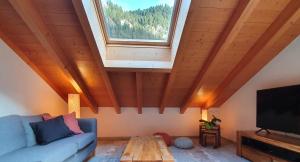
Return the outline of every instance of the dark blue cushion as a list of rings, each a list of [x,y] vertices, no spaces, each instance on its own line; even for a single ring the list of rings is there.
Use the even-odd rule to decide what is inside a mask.
[[[73,134],[66,125],[62,116],[58,116],[58,117],[45,121],[38,122],[34,123],[30,123],[36,137],[36,140],[38,144],[43,145],[47,144],[56,140],[71,136]]]

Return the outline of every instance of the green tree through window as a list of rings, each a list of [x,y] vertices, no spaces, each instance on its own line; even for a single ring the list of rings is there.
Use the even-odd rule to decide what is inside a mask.
[[[144,9],[126,10],[120,5],[115,3],[110,0],[105,0],[107,1],[102,1],[102,5],[105,23],[108,36],[113,39],[123,39],[152,40],[167,41],[168,39],[170,26],[172,19],[173,10],[173,6],[166,4],[157,4]],[[139,1],[142,3],[144,1]]]

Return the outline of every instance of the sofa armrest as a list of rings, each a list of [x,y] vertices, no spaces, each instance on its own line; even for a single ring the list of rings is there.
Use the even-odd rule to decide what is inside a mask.
[[[79,127],[80,125],[81,130],[87,133],[88,132],[94,132],[97,138],[97,120],[94,118],[81,118],[83,119],[78,119]]]

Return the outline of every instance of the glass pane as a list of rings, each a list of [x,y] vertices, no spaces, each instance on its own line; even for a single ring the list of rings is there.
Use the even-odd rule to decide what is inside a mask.
[[[111,40],[117,39],[116,40],[134,41],[167,42],[169,34],[175,2],[175,0],[101,0],[102,11],[104,15],[105,26],[107,34]]]

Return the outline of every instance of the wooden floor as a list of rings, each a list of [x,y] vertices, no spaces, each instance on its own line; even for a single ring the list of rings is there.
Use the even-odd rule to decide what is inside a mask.
[[[199,145],[198,139],[193,139],[195,146],[193,149],[189,150],[184,150],[178,149],[174,147],[170,147],[170,150],[174,157],[176,162],[186,162],[185,158],[186,159],[189,159],[189,162],[203,162],[207,161],[214,162],[248,162],[247,160],[236,156],[236,147],[234,143],[224,139],[222,139],[222,145],[221,147],[217,149],[213,149],[212,145],[205,148]],[[99,141],[95,152],[95,156],[101,157],[102,156],[106,156],[118,149],[123,148],[125,147],[128,142],[128,140],[103,140]],[[102,161],[100,162],[104,162],[106,161]]]

